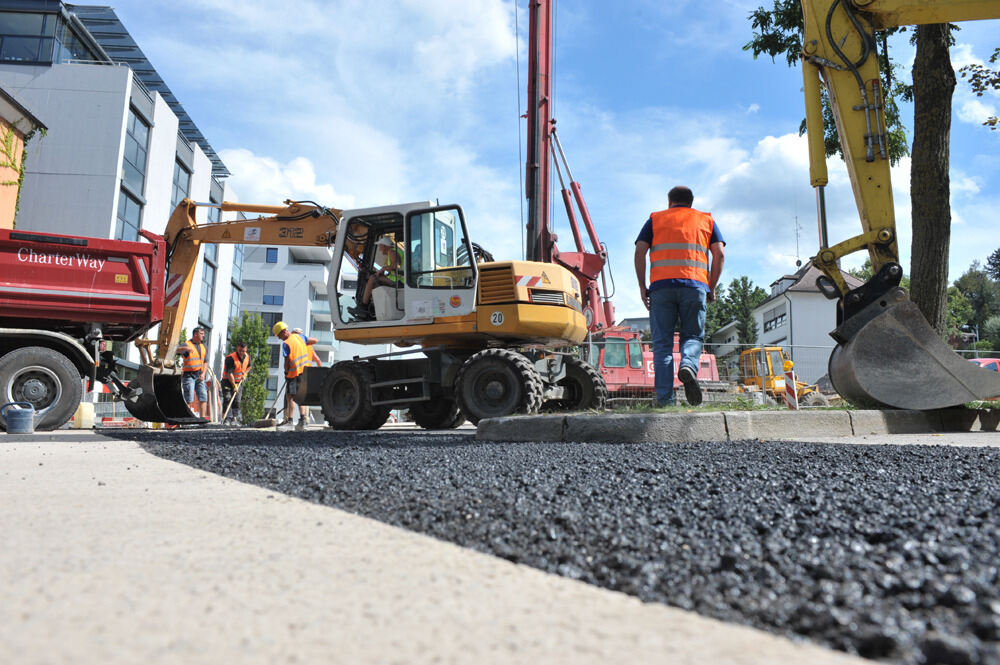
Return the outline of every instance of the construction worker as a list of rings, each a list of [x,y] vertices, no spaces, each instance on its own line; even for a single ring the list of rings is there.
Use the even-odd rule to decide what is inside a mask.
[[[322,362],[315,350],[313,344],[309,344],[307,347],[310,354],[310,361],[313,366],[320,367],[322,366]],[[304,335],[303,329],[297,327],[291,330],[293,334],[298,333],[296,334]]]
[[[275,322],[272,333],[282,341],[282,353],[286,375],[286,400],[285,407],[286,415],[282,425],[291,423],[296,405],[294,398],[299,388],[299,379],[305,367],[311,363],[311,357],[308,347],[317,343],[317,339],[305,336],[304,334],[291,332],[284,321]],[[308,407],[299,405],[299,420],[295,429],[300,432],[305,429],[308,417]]]
[[[184,345],[178,348],[178,354],[184,356],[182,380],[182,390],[184,399],[193,414],[199,415],[204,419],[209,419],[209,409],[207,389],[204,378],[207,366],[207,350],[204,344],[204,329],[200,326],[193,329],[191,339],[187,340]]]
[[[711,215],[693,208],[693,194],[687,186],[677,186],[668,191],[668,209],[651,213],[635,242],[634,263],[642,301],[650,313],[654,366],[655,405],[664,406],[674,404],[673,386],[674,376],[673,357],[674,331],[679,321],[681,362],[676,375],[684,385],[686,398],[690,405],[699,405],[703,399],[697,377],[704,338],[707,303],[715,300],[715,290],[723,267],[725,240]],[[650,286],[646,285],[646,253],[650,255]]]
[[[240,409],[240,400],[239,387],[248,376],[251,370],[251,361],[247,351],[247,343],[241,340],[236,343],[236,350],[225,357],[222,389],[223,399],[223,408],[228,407],[229,411],[223,424],[230,422],[236,422]]]

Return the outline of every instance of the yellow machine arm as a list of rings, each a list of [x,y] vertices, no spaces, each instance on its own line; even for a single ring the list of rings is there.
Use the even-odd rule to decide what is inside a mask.
[[[821,228],[824,236],[814,263],[826,276],[818,285],[828,296],[840,298],[838,328],[831,334],[839,342],[830,358],[830,378],[839,393],[857,404],[915,409],[941,408],[1000,394],[996,373],[982,371],[949,350],[898,285],[902,276],[893,206],[887,134],[874,31],[903,25],[941,23],[1000,17],[1000,0],[801,0],[804,18],[802,59],[812,186],[816,187]],[[861,220],[862,234],[831,246],[826,246],[823,189],[827,182],[821,99],[821,79],[827,91]],[[875,277],[854,291],[848,287],[837,263],[843,256],[867,249]]]
[[[168,251],[168,263],[164,315],[157,340],[140,340],[136,342],[145,363],[160,367],[168,366],[175,356],[183,315],[186,309],[201,243],[218,243],[256,245],[316,246],[328,247],[334,244],[342,211],[290,200],[282,206],[259,205],[225,202],[220,204],[196,202],[185,198],[175,209],[168,222],[164,235]],[[213,207],[225,212],[253,213],[263,215],[250,219],[200,224],[196,221],[196,210],[202,207]],[[160,345],[155,360],[148,348],[154,344]]]

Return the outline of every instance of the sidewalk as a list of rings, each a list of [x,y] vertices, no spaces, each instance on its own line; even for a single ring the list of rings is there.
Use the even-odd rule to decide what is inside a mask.
[[[25,437],[0,437],[0,523],[6,546],[0,549],[0,571],[5,582],[0,610],[0,662],[13,664],[50,663],[459,663],[795,663],[828,664],[867,661],[635,599],[504,561],[327,507],[314,505],[157,458],[132,443],[111,440],[94,433],[59,432]]]

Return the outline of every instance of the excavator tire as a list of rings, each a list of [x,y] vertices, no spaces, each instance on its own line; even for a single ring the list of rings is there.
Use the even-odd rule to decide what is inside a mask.
[[[802,398],[802,405],[809,407],[824,407],[830,405],[829,399],[824,394],[814,391],[809,393]]]
[[[53,430],[67,422],[77,409],[82,397],[82,384],[79,372],[70,360],[61,353],[45,347],[24,347],[7,353],[0,358],[0,404],[15,402],[29,402],[35,408],[34,429],[42,431]],[[0,417],[0,429],[6,430],[5,420]]]
[[[539,412],[542,402],[542,383],[540,375],[527,358],[513,350],[493,348],[480,351],[466,360],[459,371],[456,383],[456,393],[461,411],[471,423],[476,424],[483,418],[500,417],[518,413],[534,414]]]
[[[467,419],[462,412],[457,401],[449,398],[442,397],[440,398],[417,403],[410,407],[410,414],[416,424],[425,429],[451,429],[461,426]]]
[[[558,383],[564,388],[566,396],[562,399],[549,401],[544,405],[548,410],[561,411],[603,410],[606,405],[608,394],[605,381],[596,368],[581,359],[573,357],[567,357],[565,361],[566,365],[566,377]]]
[[[329,425],[335,429],[354,430],[375,429],[381,426],[388,417],[389,408],[372,406],[370,398],[371,392],[370,388],[374,380],[374,373],[371,367],[361,362],[346,361],[335,364],[328,373],[322,386],[321,401],[322,411]],[[381,415],[381,422],[377,421]]]

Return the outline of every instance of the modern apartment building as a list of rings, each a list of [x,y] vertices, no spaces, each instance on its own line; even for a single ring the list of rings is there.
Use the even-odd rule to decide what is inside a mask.
[[[67,4],[58,0],[0,0],[0,85],[46,123],[47,131],[30,142],[16,226],[23,229],[97,237],[136,240],[140,229],[162,233],[173,209],[182,198],[220,202],[226,198],[225,180],[229,171],[110,7]],[[206,328],[211,361],[218,368],[225,348],[228,317],[239,311],[242,291],[241,249],[230,245],[206,246],[197,265],[189,307],[182,323],[188,333],[198,324]],[[207,219],[219,220],[219,210],[209,209]],[[138,358],[134,349],[127,350],[129,360]]]

